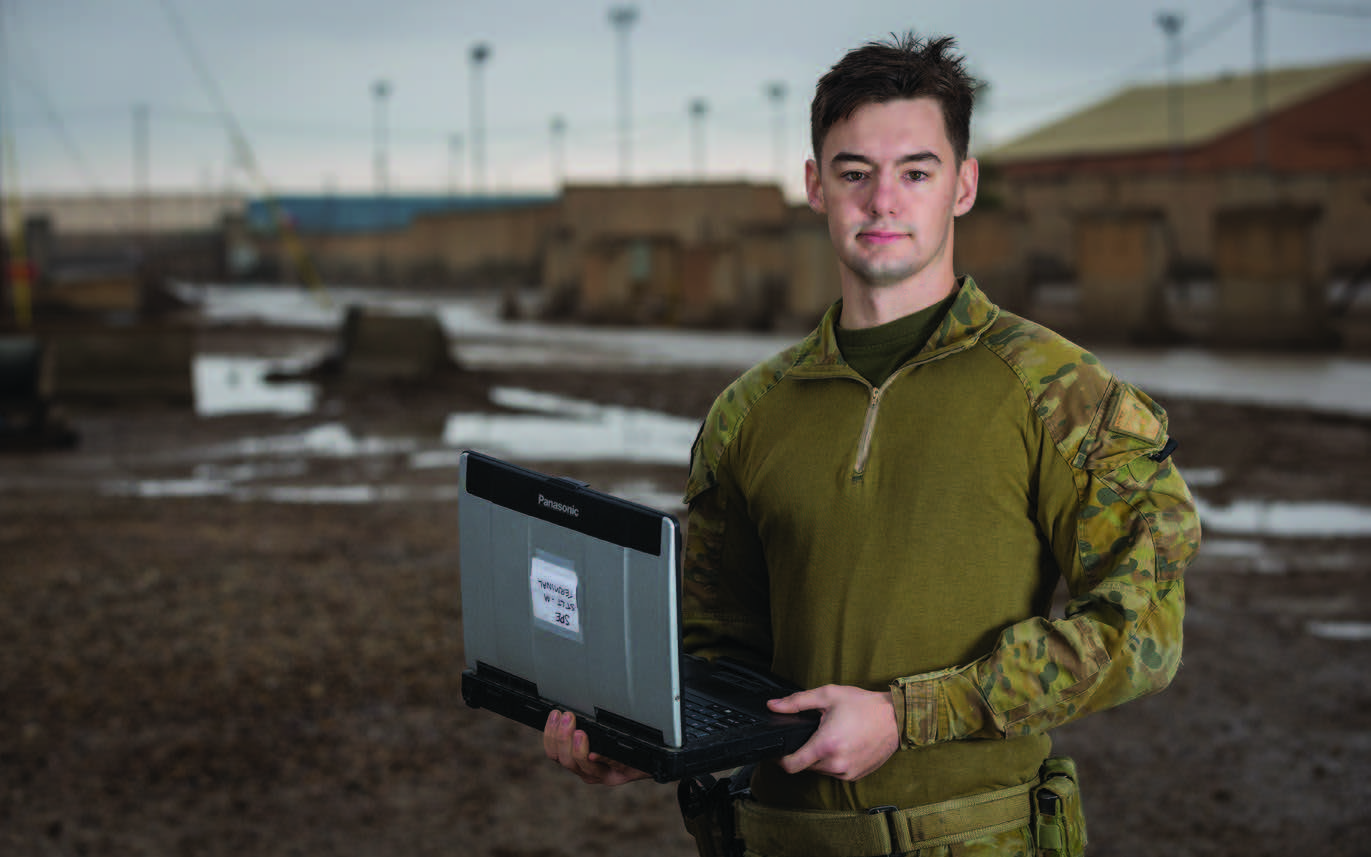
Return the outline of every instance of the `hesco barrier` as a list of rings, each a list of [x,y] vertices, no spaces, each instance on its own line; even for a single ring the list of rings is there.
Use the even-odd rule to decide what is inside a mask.
[[[43,332],[54,360],[54,396],[61,401],[94,400],[109,402],[152,400],[188,405],[194,402],[193,369],[195,330],[187,325],[134,324],[129,326],[73,327],[50,329]]]
[[[341,332],[339,350],[343,377],[356,379],[421,378],[454,367],[445,331],[434,315],[404,315],[387,313],[373,309],[351,306],[347,311]]]

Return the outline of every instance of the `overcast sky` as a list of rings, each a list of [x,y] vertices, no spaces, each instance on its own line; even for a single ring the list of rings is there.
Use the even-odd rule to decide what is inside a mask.
[[[483,186],[493,192],[551,193],[560,168],[569,181],[613,181],[619,176],[618,95],[620,40],[608,17],[612,2],[573,0],[1,0],[0,115],[8,132],[4,189],[123,193],[135,188],[144,162],[150,187],[159,189],[366,193],[377,189],[377,128],[385,128],[386,178],[391,193],[465,192]],[[707,177],[773,180],[781,170],[791,196],[797,195],[807,150],[807,110],[816,79],[850,47],[907,28],[956,35],[974,74],[990,83],[973,129],[973,149],[996,144],[1132,83],[1163,80],[1167,74],[1166,43],[1156,19],[1161,10],[1184,10],[1182,73],[1188,77],[1251,71],[1254,59],[1252,0],[1194,0],[1156,5],[1135,0],[756,1],[752,0],[636,0],[637,20],[627,28],[632,130],[630,177],[637,181]],[[1275,67],[1371,57],[1371,1],[1268,2],[1265,13],[1268,63]],[[258,183],[234,158],[221,106],[242,129],[265,183]],[[476,165],[473,90],[484,105],[484,170]],[[484,42],[492,53],[474,77],[470,49]],[[138,158],[139,105],[145,105],[147,160]],[[766,90],[774,81],[786,86],[780,112]],[[373,95],[380,79],[390,86],[384,100]],[[703,118],[690,117],[696,99],[705,103]]]

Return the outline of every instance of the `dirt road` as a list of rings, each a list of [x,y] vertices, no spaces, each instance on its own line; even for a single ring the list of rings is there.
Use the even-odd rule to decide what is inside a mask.
[[[668,788],[644,783],[609,791],[584,787],[542,759],[536,733],[461,705],[458,677],[461,655],[455,510],[440,490],[456,478],[453,469],[413,469],[406,454],[287,458],[259,480],[275,485],[401,485],[424,490],[375,493],[371,502],[288,503],[232,494],[179,496],[173,487],[211,467],[233,468],[225,444],[311,425],[311,419],[254,416],[199,420],[177,407],[72,410],[84,442],[75,451],[0,456],[0,854],[27,857],[54,855],[471,855],[692,854]],[[1371,538],[1241,537],[1210,531],[1205,553],[1189,575],[1186,661],[1170,691],[1063,729],[1057,742],[1082,764],[1094,855],[1361,855],[1371,840],[1370,642],[1319,636],[1319,623],[1371,619]],[[1194,402],[1169,402],[1182,468],[1221,474],[1200,492],[1211,505],[1240,500],[1371,502],[1371,421]],[[493,381],[700,417],[728,372],[677,372],[667,395],[658,374],[552,373],[463,376],[438,384],[330,396],[320,409],[361,435],[426,432],[434,445],[445,413],[482,406],[484,385]],[[568,462],[558,470],[598,484],[630,475],[669,487],[684,482],[684,468]]]

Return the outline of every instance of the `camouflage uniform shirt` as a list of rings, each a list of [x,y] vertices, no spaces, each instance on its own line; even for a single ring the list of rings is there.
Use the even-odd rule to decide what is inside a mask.
[[[966,277],[945,317],[924,348],[876,389],[846,364],[835,343],[838,304],[806,339],[745,373],[716,399],[695,445],[685,499],[690,508],[683,603],[686,649],[708,657],[727,655],[766,666],[804,688],[834,683],[892,692],[901,722],[901,748],[881,769],[854,783],[762,765],[753,789],[762,802],[799,808],[858,810],[880,805],[916,806],[1027,782],[1050,750],[1048,729],[1167,686],[1180,662],[1184,601],[1181,575],[1198,547],[1199,529],[1191,495],[1169,455],[1166,413],[1142,392],[1110,375],[1092,355],[1040,326],[1000,310]],[[1049,619],[1052,592],[1062,577],[1071,596],[1062,618]]]

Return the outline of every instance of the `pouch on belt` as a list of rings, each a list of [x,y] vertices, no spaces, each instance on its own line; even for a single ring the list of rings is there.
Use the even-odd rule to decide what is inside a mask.
[[[1038,857],[1078,857],[1083,854],[1087,841],[1086,824],[1076,768],[1073,760],[1064,756],[1054,756],[1047,759],[1041,768],[1039,784],[1032,790],[1033,826]]]

